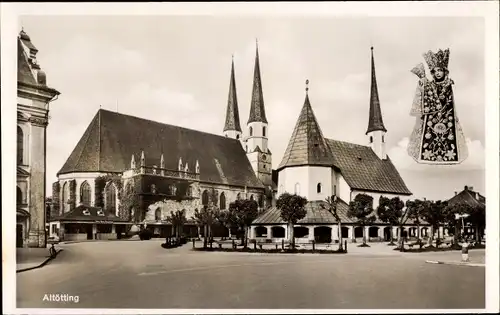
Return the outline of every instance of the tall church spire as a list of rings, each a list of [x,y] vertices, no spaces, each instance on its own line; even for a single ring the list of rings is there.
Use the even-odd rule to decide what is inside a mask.
[[[380,131],[387,132],[387,131],[384,125],[381,111],[379,98],[376,78],[375,67],[373,52],[373,47],[371,47],[371,81],[370,104],[369,117],[368,128],[366,134],[375,131]]]
[[[252,93],[250,113],[248,123],[255,122],[260,122],[267,123],[267,119],[266,119],[264,102],[262,88],[260,69],[259,55],[258,48],[258,44],[256,41],[256,53],[254,71],[254,77]]]
[[[225,123],[223,131],[237,131],[240,133],[242,132],[240,124],[239,112],[238,107],[237,94],[235,78],[234,61],[233,57],[231,68],[230,86],[229,89],[228,99],[226,115]]]

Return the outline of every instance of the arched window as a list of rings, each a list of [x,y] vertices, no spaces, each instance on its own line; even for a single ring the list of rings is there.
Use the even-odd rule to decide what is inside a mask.
[[[68,211],[69,209],[68,198],[69,200],[69,186],[68,182],[65,182],[63,185],[61,202],[62,204],[61,210],[62,208],[63,212],[63,213]]]
[[[155,221],[161,221],[161,212],[160,208],[157,208],[155,211]]]
[[[300,185],[301,184],[297,183],[295,185],[295,194],[299,195],[300,193]]]
[[[373,143],[373,136],[370,136],[370,143]]]
[[[240,200],[241,199],[241,195],[239,192],[237,195],[237,200]]]
[[[226,200],[224,192],[222,192],[220,196],[220,200],[219,202],[221,211],[222,210],[226,209]]]
[[[91,202],[91,188],[88,182],[86,181],[85,181],[81,184],[80,189],[80,200],[83,205],[90,206]]]
[[[237,141],[238,139],[239,141],[240,136],[238,133],[236,136]]]
[[[116,189],[115,185],[111,182],[110,182],[106,185],[105,190],[105,209],[111,213],[116,213]]]
[[[202,205],[206,206],[206,204],[207,206],[209,201],[208,198],[209,200],[208,195],[208,191],[206,190],[204,190],[202,194]]]
[[[253,128],[251,127],[249,127],[249,132],[250,136],[253,136]]]
[[[317,186],[317,193],[321,193],[322,191],[322,187],[321,183],[318,183]]]
[[[19,186],[17,186],[16,197],[16,203],[19,204],[23,204],[23,195],[22,191]]]
[[[266,137],[266,128],[267,127],[263,126],[263,137]]]
[[[254,198],[253,193],[250,198],[251,201],[254,201]]]
[[[22,130],[18,125],[17,128],[17,163],[22,165],[23,164],[23,160],[24,148],[23,149],[24,141],[24,134]]]
[[[382,143],[386,142],[385,141],[385,137],[386,136],[382,135]]]

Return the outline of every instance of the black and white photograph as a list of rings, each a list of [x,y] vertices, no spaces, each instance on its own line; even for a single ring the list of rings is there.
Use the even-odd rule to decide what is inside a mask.
[[[499,102],[498,3],[489,1],[433,2],[310,2],[228,3],[2,4],[2,200],[4,314],[219,313],[343,313],[498,312],[499,166]]]

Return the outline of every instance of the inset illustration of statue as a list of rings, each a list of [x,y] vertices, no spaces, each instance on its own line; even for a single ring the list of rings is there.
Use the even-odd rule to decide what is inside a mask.
[[[440,50],[436,53],[429,51],[423,55],[431,73],[432,79],[426,77],[424,65],[421,63],[411,70],[419,79],[410,114],[417,117],[407,150],[409,155],[418,163],[443,165],[450,164],[458,164],[464,161],[468,156],[468,151],[463,132],[456,113],[452,87],[454,83],[448,76],[449,49],[444,51]]]

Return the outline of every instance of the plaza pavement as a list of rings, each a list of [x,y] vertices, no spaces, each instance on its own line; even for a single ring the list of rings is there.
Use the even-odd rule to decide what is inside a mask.
[[[162,239],[137,242],[120,241],[65,244],[59,245],[64,249],[57,258],[42,268],[17,274],[17,308],[119,308],[246,309],[262,309],[291,308],[308,309],[318,308],[329,309],[392,309],[458,308],[480,309],[485,307],[485,268],[431,264],[425,262],[430,259],[460,261],[460,252],[416,253],[401,253],[384,244],[376,244],[368,248],[361,248],[349,243],[349,253],[345,255],[299,254],[264,254],[191,251],[192,243],[176,249],[164,249],[160,247]],[[45,294],[66,294],[79,297],[78,303],[43,301]],[[470,250],[471,262],[484,260],[484,250]]]

